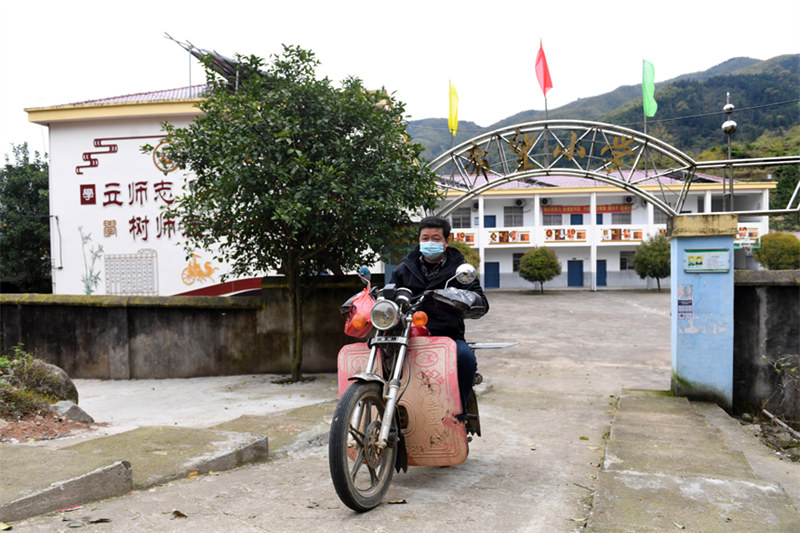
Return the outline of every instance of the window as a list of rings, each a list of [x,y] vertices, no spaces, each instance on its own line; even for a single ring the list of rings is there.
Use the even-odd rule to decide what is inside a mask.
[[[612,213],[612,224],[631,224],[631,212],[625,213]]]
[[[504,227],[514,227],[523,226],[523,211],[521,206],[504,206]]]
[[[603,214],[601,213],[597,213],[596,216],[596,224],[598,225],[602,225],[603,223]]]
[[[454,211],[452,215],[452,228],[471,228],[471,209],[468,207],[465,208],[459,208]]]
[[[562,221],[562,214],[542,214],[542,224],[545,226],[556,226],[561,225]]]
[[[630,251],[620,251],[620,271],[627,270],[634,270],[633,263],[633,257],[636,252]]]
[[[520,268],[520,265],[521,259],[523,255],[522,253],[514,253],[512,257],[512,266],[513,272],[518,272]]]
[[[659,209],[654,209],[653,214],[654,224],[667,224],[668,214],[664,212]]]

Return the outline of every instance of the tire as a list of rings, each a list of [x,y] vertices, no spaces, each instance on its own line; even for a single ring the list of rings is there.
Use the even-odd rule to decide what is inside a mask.
[[[385,402],[382,395],[382,384],[373,382],[355,382],[347,389],[337,404],[334,414],[329,437],[329,466],[332,480],[337,493],[342,502],[350,508],[359,512],[368,511],[379,504],[388,489],[393,475],[397,451],[397,446],[390,435],[390,444],[381,451],[375,446],[385,408]],[[362,406],[360,419],[353,424],[354,412],[358,406]]]

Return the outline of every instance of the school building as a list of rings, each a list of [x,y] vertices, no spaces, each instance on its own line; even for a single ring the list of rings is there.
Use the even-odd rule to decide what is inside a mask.
[[[537,176],[535,183],[511,183],[489,190],[458,208],[450,216],[454,239],[467,243],[479,251],[481,258],[482,282],[486,288],[529,288],[534,286],[518,275],[520,257],[533,246],[546,246],[555,252],[561,264],[562,274],[546,283],[545,287],[582,287],[592,289],[606,287],[655,287],[655,280],[641,280],[633,269],[633,257],[638,245],[649,237],[666,232],[667,215],[644,200],[616,187],[573,176]],[[739,234],[735,240],[734,267],[740,269],[758,268],[752,257],[752,249],[769,230],[769,221],[767,216],[739,216]],[[701,214],[722,211],[722,179],[713,176],[696,174],[682,214]],[[736,210],[764,210],[769,204],[769,191],[775,186],[770,181],[754,183],[736,183]],[[661,177],[659,183],[643,180],[640,188],[656,193],[660,187],[669,186],[669,178]],[[451,191],[446,200],[450,201],[460,194]],[[676,176],[673,186],[680,188],[682,184]]]

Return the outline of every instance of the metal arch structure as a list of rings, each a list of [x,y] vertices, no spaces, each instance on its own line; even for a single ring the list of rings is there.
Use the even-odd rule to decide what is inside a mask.
[[[447,216],[460,206],[488,190],[503,186],[534,187],[553,187],[547,180],[547,176],[569,176],[588,180],[587,186],[597,182],[618,187],[649,202],[669,215],[678,216],[682,210],[692,184],[701,181],[708,183],[708,178],[698,178],[697,170],[727,169],[732,177],[734,168],[800,164],[800,155],[795,156],[698,162],[674,147],[642,132],[614,125],[596,122],[571,120],[549,120],[513,125],[478,136],[451,149],[432,161],[431,168],[439,177],[439,184],[443,189],[459,191],[464,193],[443,204],[436,215]],[[776,215],[800,212],[800,182],[785,209],[742,211],[726,211],[737,215]],[[722,183],[724,195],[727,178],[715,178],[713,182]],[[644,185],[656,185],[654,193],[644,189]],[[733,198],[733,182],[731,178],[728,195]]]

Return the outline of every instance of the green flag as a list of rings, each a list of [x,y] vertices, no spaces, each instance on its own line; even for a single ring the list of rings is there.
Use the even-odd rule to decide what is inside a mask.
[[[644,113],[646,117],[652,117],[656,114],[658,106],[654,96],[655,87],[654,84],[654,68],[653,64],[646,60],[643,60],[643,78],[642,85]]]

